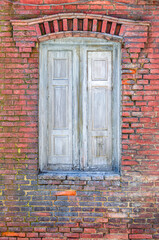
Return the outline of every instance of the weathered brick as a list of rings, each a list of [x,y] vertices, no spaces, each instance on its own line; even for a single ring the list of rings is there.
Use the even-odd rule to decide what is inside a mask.
[[[131,238],[134,239],[144,239],[142,238],[147,239],[152,239],[152,235],[148,234],[130,234],[129,236],[131,240]]]
[[[132,0],[128,4],[121,0],[117,3],[109,1],[98,1],[73,4],[71,0],[54,1],[54,4],[62,4],[55,6],[43,5],[52,4],[52,0],[21,0],[20,3],[27,4],[42,4],[39,6],[11,4],[1,0],[0,7],[2,20],[0,24],[0,79],[0,164],[1,168],[0,173],[0,209],[1,213],[0,224],[1,240],[65,239],[159,239],[159,230],[157,209],[159,200],[158,193],[159,180],[158,161],[159,150],[158,143],[159,136],[158,131],[159,114],[158,102],[159,82],[158,69],[159,61],[158,38],[159,27],[158,18],[159,13],[157,1],[151,1],[141,0],[136,3]],[[53,15],[60,13],[64,14],[70,12],[69,20],[65,18],[63,27],[64,33],[60,32],[59,37],[73,37],[72,31],[66,32],[72,28],[75,37],[80,37],[82,33],[78,33],[78,29],[85,32],[82,36],[100,37],[104,38],[104,33],[113,35],[118,29],[118,35],[123,36],[122,53],[122,103],[121,117],[122,127],[122,147],[121,176],[85,175],[73,176],[61,175],[42,177],[37,175],[38,165],[38,114],[39,52],[37,36],[42,34],[39,25],[16,25],[11,28],[10,19],[27,19]],[[74,189],[77,194],[76,198],[64,198],[55,196],[56,192]],[[98,22],[96,17],[91,19],[89,13],[98,14],[103,17],[107,16],[120,17],[117,21],[111,23],[111,20]],[[139,25],[137,19],[148,19],[151,24],[149,30],[145,24]],[[55,32],[62,31],[59,19],[53,22]],[[84,12],[88,15],[80,15],[75,19],[70,15],[74,12],[79,13]],[[46,34],[50,34],[49,22],[44,23]],[[125,72],[134,68],[137,73],[131,74]],[[135,23],[125,24],[129,19],[137,20]],[[91,30],[103,32],[95,35],[91,34]],[[128,18],[125,22],[120,25],[121,18]]]

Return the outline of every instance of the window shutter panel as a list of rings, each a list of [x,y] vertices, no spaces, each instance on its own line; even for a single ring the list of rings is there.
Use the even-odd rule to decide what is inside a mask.
[[[48,92],[48,105],[49,110],[48,117],[48,134],[49,138],[48,155],[49,155],[48,162],[51,166],[52,165],[54,170],[58,169],[59,170],[68,170],[72,169],[72,55],[71,51],[48,51],[48,75],[49,79]]]
[[[111,51],[88,51],[87,53],[88,65],[87,63],[88,69],[88,168],[98,170],[106,170],[111,168],[112,139],[112,135],[111,130],[112,129],[111,122],[111,81],[112,69],[111,65],[112,60]]]

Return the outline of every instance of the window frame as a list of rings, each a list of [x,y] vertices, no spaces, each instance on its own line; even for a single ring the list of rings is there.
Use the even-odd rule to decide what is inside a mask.
[[[48,151],[47,140],[47,124],[48,120],[47,118],[48,114],[47,103],[48,99],[47,92],[47,80],[46,82],[47,77],[46,75],[48,70],[47,67],[47,51],[53,47],[65,45],[66,46],[75,45],[73,46],[79,45],[98,46],[106,46],[107,48],[112,50],[113,61],[112,62],[112,85],[113,83],[112,97],[113,107],[114,111],[112,111],[112,143],[112,160],[111,158],[112,166],[112,173],[120,173],[121,145],[121,118],[120,114],[121,110],[121,67],[121,43],[117,42],[109,41],[102,39],[92,38],[88,38],[72,37],[70,38],[56,39],[43,42],[40,43],[40,57],[39,66],[40,72],[39,70],[40,75],[39,82],[39,170],[42,172],[47,171]],[[56,169],[55,172],[59,172]],[[71,172],[76,172],[72,170]]]

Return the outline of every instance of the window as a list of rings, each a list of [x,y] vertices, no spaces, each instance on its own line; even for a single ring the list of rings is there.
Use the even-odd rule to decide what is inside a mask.
[[[106,172],[119,171],[120,147],[120,52],[120,43],[108,42],[106,40],[90,38],[66,38],[64,39],[51,40],[40,44],[40,74],[39,97],[39,148],[40,170],[63,171],[97,171]]]

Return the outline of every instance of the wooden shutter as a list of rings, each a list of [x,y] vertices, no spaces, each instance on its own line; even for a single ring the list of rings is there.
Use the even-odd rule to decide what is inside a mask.
[[[48,110],[49,108],[48,117],[48,137],[49,135],[48,144],[49,144],[48,149],[48,163],[52,166],[54,170],[58,169],[64,170],[68,170],[72,169],[72,51],[58,51],[48,51],[48,75],[49,79],[48,90]]]
[[[104,40],[89,38],[67,38],[58,40],[46,42],[41,44],[40,53],[40,61],[39,108],[39,162],[40,170],[62,170],[67,171],[71,170],[98,171],[119,171],[120,149],[120,58],[120,44],[116,43],[109,43]]]
[[[94,50],[96,51],[87,51],[87,56],[88,62],[87,66],[88,72],[88,128],[88,168],[98,170],[96,169],[102,170],[111,169],[112,140],[112,127],[111,104],[111,89],[112,89],[111,85],[112,69],[111,65],[112,60],[111,51],[100,51]]]

